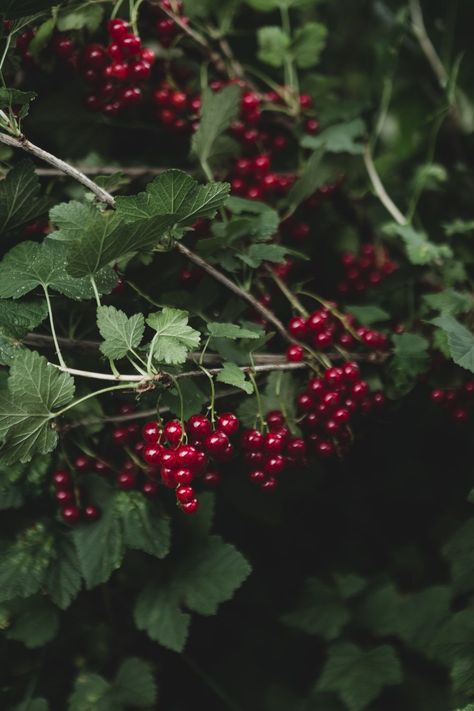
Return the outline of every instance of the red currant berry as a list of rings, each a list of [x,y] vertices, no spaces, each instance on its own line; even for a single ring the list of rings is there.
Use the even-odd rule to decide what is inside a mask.
[[[58,503],[62,505],[69,504],[73,502],[75,498],[74,493],[71,489],[61,489],[56,491],[55,498]]]
[[[199,506],[199,502],[196,498],[180,505],[183,512],[190,515],[195,513],[198,510]]]
[[[309,95],[302,94],[299,98],[299,103],[301,108],[303,109],[307,109],[311,107],[313,102],[312,101],[311,97]]]
[[[218,486],[221,480],[221,477],[219,473],[214,471],[207,471],[202,478],[203,483],[210,487]]]
[[[176,490],[176,497],[178,502],[182,503],[186,503],[193,500],[195,497],[195,493],[194,489],[190,486],[178,486]]]
[[[131,78],[138,82],[142,82],[146,81],[150,78],[151,74],[151,66],[148,62],[142,61],[138,61],[130,65],[129,72]]]
[[[222,414],[218,419],[217,424],[217,430],[224,432],[228,436],[234,435],[238,432],[240,425],[239,421],[235,414],[230,412]]]
[[[166,424],[163,431],[164,435],[168,442],[172,445],[176,445],[180,443],[182,439],[183,435],[183,430],[180,421],[176,420],[172,420]]]
[[[57,36],[53,41],[52,46],[54,51],[56,55],[62,59],[69,59],[73,56],[75,49],[74,43],[72,39],[68,37],[64,36]]]
[[[83,512],[83,516],[85,520],[90,521],[96,521],[100,516],[100,510],[97,506],[89,505],[84,508]]]
[[[120,18],[116,18],[109,21],[107,25],[108,32],[110,37],[116,40],[123,38],[124,36],[128,34],[128,23]]]
[[[264,482],[266,479],[266,475],[264,471],[259,469],[250,472],[248,476],[249,476],[250,481],[251,481],[256,484],[260,484]]]
[[[142,491],[148,498],[152,498],[157,494],[158,490],[158,486],[156,482],[152,481],[146,481],[142,487]]]
[[[107,60],[107,56],[106,49],[102,45],[98,44],[89,44],[84,50],[82,56],[82,60],[85,66],[89,68],[100,70],[105,66]]]
[[[190,469],[186,468],[182,468],[180,469],[174,470],[174,476],[175,484],[178,485],[186,486],[190,485],[194,478],[194,474]]]
[[[158,422],[154,421],[150,421],[145,424],[142,429],[142,436],[145,442],[155,444],[160,441],[161,435],[162,434],[160,426]]]
[[[436,389],[431,392],[431,399],[433,403],[439,404],[443,402],[445,397],[445,394],[443,390],[439,389]]]
[[[305,319],[301,317],[294,317],[289,321],[288,325],[288,329],[291,335],[298,339],[303,339],[307,332]]]
[[[296,344],[288,347],[286,353],[286,358],[288,362],[294,363],[298,363],[303,361],[304,357],[304,348],[301,346]]]
[[[210,421],[203,415],[192,415],[186,423],[186,431],[192,442],[199,441],[204,441],[208,435],[212,432],[212,427]]]
[[[128,56],[134,56],[140,53],[141,49],[141,43],[140,38],[133,34],[126,34],[117,39],[124,53]]]
[[[58,488],[65,488],[70,486],[72,482],[71,476],[69,472],[65,470],[58,470],[52,473],[52,478],[54,485]]]
[[[134,488],[136,483],[136,476],[133,472],[129,471],[122,471],[118,476],[117,481],[118,487],[123,490],[130,490]]]
[[[271,492],[275,490],[277,486],[277,481],[275,477],[271,476],[264,481],[263,481],[261,485],[261,489],[266,492]]]
[[[270,431],[274,431],[281,427],[285,424],[285,418],[283,414],[280,410],[275,410],[268,412],[265,419]]]
[[[91,469],[91,462],[89,458],[85,456],[79,456],[75,459],[74,463],[74,467],[79,471],[83,472]]]
[[[199,453],[193,446],[189,445],[182,445],[176,452],[176,466],[180,468],[188,468],[195,471],[199,463]]]
[[[334,455],[335,451],[334,445],[329,441],[324,440],[320,440],[316,445],[316,452],[320,457],[328,458]]]
[[[262,433],[255,429],[251,429],[244,432],[241,441],[242,446],[245,451],[258,451],[262,450],[264,437],[263,437]]]
[[[263,466],[265,459],[263,452],[257,451],[248,451],[244,453],[244,458],[246,463],[253,467],[259,467]]]
[[[144,448],[143,453],[143,458],[145,462],[153,466],[157,466],[162,464],[163,451],[164,451],[162,446],[158,444],[149,444]]]
[[[276,475],[281,473],[285,469],[286,465],[285,458],[281,455],[276,455],[268,458],[265,463],[264,470],[267,475]]]
[[[120,446],[124,446],[128,443],[129,439],[129,433],[126,427],[120,427],[122,428],[117,428],[112,432],[113,439],[116,444]]]
[[[285,448],[285,438],[281,437],[281,436],[274,433],[268,433],[264,439],[264,450],[272,455],[277,454],[282,454]]]
[[[62,509],[61,514],[64,521],[71,524],[74,524],[78,522],[80,518],[80,511],[77,506],[71,505],[73,506],[67,506]]]

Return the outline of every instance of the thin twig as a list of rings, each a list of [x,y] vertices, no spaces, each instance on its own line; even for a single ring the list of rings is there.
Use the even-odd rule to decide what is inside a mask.
[[[251,294],[238,286],[224,275],[180,242],[176,244],[177,249],[191,261],[240,297],[248,302],[255,310],[261,314],[263,318],[273,324],[282,337],[289,342],[294,341],[285,328],[284,324],[268,309],[262,304]]]
[[[112,195],[92,181],[82,172],[48,152],[42,149],[29,141],[24,137],[16,138],[4,133],[0,133],[0,142],[9,146],[23,150],[31,154],[54,167],[83,185],[89,190],[95,194],[100,201],[112,207],[114,204],[114,199]]]
[[[398,208],[394,203],[386,191],[376,170],[374,163],[370,146],[367,143],[364,150],[364,162],[375,193],[384,206],[398,224],[403,226],[408,224],[408,221]]]
[[[127,167],[129,166],[76,166],[76,169],[86,176],[114,175],[118,174],[122,174],[129,177],[140,177],[146,175],[159,175],[169,169],[147,166]],[[35,172],[41,177],[58,177],[64,175],[64,171],[56,168],[37,168]]]
[[[97,380],[106,381],[138,383],[154,383],[166,381],[170,378],[179,379],[191,377],[200,377],[205,374],[203,370],[187,371],[172,376],[165,372],[150,375],[124,374],[115,375],[111,373],[102,373],[72,368],[50,363],[57,369],[74,376]],[[243,366],[238,369],[245,373],[253,372],[258,373],[276,371],[300,370],[309,367],[307,363],[302,362],[298,363],[278,362],[253,366]],[[222,370],[222,368],[213,368],[206,371],[212,375],[218,375]]]

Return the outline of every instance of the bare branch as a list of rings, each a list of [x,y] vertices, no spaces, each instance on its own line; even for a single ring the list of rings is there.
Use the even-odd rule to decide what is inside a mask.
[[[408,224],[408,221],[398,208],[394,203],[386,191],[376,170],[373,160],[371,149],[367,143],[364,150],[364,162],[375,193],[384,206],[398,224],[403,226]]]

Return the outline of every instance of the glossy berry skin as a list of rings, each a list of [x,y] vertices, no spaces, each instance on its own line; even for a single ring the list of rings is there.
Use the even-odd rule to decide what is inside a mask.
[[[56,501],[61,505],[65,505],[73,502],[75,498],[73,491],[70,489],[62,489],[56,491],[55,496]]]
[[[262,467],[265,460],[264,452],[260,451],[249,451],[244,453],[245,462],[251,466],[256,467]]]
[[[96,521],[100,516],[100,510],[97,506],[89,505],[84,508],[83,513],[83,518],[88,521]]]
[[[265,463],[264,470],[268,476],[276,475],[280,474],[286,468],[286,463],[284,457],[280,455],[276,455],[268,458]]]
[[[120,427],[122,428],[117,428],[113,431],[112,436],[115,443],[120,446],[123,446],[127,444],[129,440],[129,433],[126,427]]]
[[[179,503],[187,503],[195,499],[195,493],[194,489],[190,486],[178,486],[176,490],[176,498]]]
[[[262,449],[263,445],[264,438],[261,432],[257,430],[247,430],[242,437],[241,443],[244,451],[251,452],[259,451]]]
[[[257,470],[250,471],[248,476],[251,482],[255,484],[261,484],[265,481],[267,477],[266,473],[263,470],[259,469],[255,469]]]
[[[181,509],[185,514],[189,514],[189,515],[193,514],[198,510],[199,506],[199,502],[195,497],[195,499],[180,505]]]
[[[286,353],[286,358],[288,362],[293,363],[298,363],[303,361],[304,357],[304,348],[301,346],[296,344],[288,347]]]
[[[128,23],[121,19],[117,18],[109,21],[107,25],[108,32],[110,37],[115,40],[118,40],[128,34]]]
[[[119,488],[125,491],[130,490],[134,488],[136,483],[136,476],[133,472],[129,471],[122,471],[118,476],[117,480],[117,484]]]
[[[71,505],[73,506],[66,506],[62,509],[61,514],[64,521],[72,525],[77,523],[80,519],[81,513],[80,515],[80,510],[77,506]]]
[[[187,486],[191,484],[194,478],[194,473],[189,469],[185,468],[181,468],[173,471],[174,475],[175,484],[180,485]]]
[[[152,498],[157,494],[158,490],[158,486],[156,482],[152,481],[146,481],[142,487],[142,491],[148,498]]]
[[[214,487],[218,486],[221,480],[221,477],[219,473],[214,471],[208,471],[203,475],[202,479],[203,483],[210,487]]]
[[[288,326],[288,330],[292,336],[298,339],[303,339],[305,336],[307,331],[306,322],[304,318],[300,317],[294,317],[289,321]]]
[[[290,438],[286,445],[286,454],[291,457],[298,460],[304,459],[306,452],[306,444],[304,438]]]
[[[162,453],[161,459],[161,463],[163,467],[173,469],[178,467],[178,463],[176,451],[172,450],[167,450],[165,449]]]
[[[199,462],[199,457],[198,452],[193,446],[189,445],[183,445],[177,450],[176,455],[176,460],[178,468],[187,468],[195,471],[198,466]]]
[[[75,459],[74,464],[74,466],[76,470],[81,472],[90,470],[91,468],[91,463],[88,457],[84,456],[79,456]]]
[[[143,453],[143,458],[145,462],[153,466],[157,466],[162,463],[163,447],[158,444],[149,444],[144,448]]]
[[[431,401],[437,404],[443,403],[445,399],[445,394],[443,390],[439,389],[434,389],[431,393]]]
[[[279,435],[274,433],[268,433],[264,439],[264,451],[269,454],[274,455],[283,453],[285,446],[285,439]]]
[[[145,442],[155,444],[160,441],[161,435],[161,429],[157,421],[150,421],[145,424],[142,429],[142,437]]]
[[[69,472],[65,470],[58,470],[52,473],[52,478],[53,482],[56,488],[60,489],[61,488],[66,488],[72,485],[72,478]]]
[[[228,436],[236,435],[240,427],[240,423],[238,419],[235,414],[228,412],[230,413],[225,413],[219,416],[217,423],[217,430],[224,432]]]
[[[274,410],[267,413],[266,418],[266,422],[270,431],[274,431],[278,429],[283,426],[284,426],[285,422],[285,418],[282,412],[278,410]]]
[[[277,485],[277,481],[275,477],[271,476],[266,479],[266,480],[262,482],[261,487],[262,491],[268,492],[272,492],[276,489]]]
[[[182,439],[183,433],[181,423],[177,420],[173,420],[166,424],[163,431],[164,435],[168,442],[172,445],[176,445],[180,443]]]
[[[200,441],[204,441],[209,434],[211,434],[212,430],[211,421],[203,415],[193,415],[188,420],[186,424],[186,431],[192,442]]]
[[[218,457],[225,454],[229,444],[228,436],[223,432],[217,431],[210,434],[206,439],[204,443],[207,451],[212,455]]]

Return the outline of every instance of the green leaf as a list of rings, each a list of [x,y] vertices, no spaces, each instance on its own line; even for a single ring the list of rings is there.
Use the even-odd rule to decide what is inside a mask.
[[[12,301],[0,300],[0,364],[9,366],[15,357],[21,345],[20,339],[30,331],[35,329],[47,316],[47,306],[45,301],[20,302]]]
[[[455,592],[462,594],[474,590],[474,549],[473,545],[474,535],[474,518],[471,518],[462,525],[443,548],[444,557],[448,560],[451,568],[451,575]]]
[[[474,335],[464,326],[451,315],[447,313],[445,313],[430,322],[442,329],[447,334],[448,340],[448,344],[451,357],[456,364],[474,373]]]
[[[423,300],[431,309],[442,312],[449,313],[453,315],[470,311],[474,303],[471,294],[459,292],[451,288],[436,293],[423,295]]]
[[[283,262],[286,256],[290,250],[282,245],[257,243],[251,245],[245,254],[238,254],[239,258],[254,269],[258,268],[263,262],[279,263]]]
[[[420,231],[415,230],[411,225],[400,225],[396,223],[390,223],[383,228],[384,233],[390,236],[397,236],[401,238],[405,244],[407,256],[411,263],[415,265],[440,264],[453,256],[451,248],[447,245],[438,245],[430,242],[426,234]]]
[[[38,593],[45,579],[50,562],[54,554],[54,547],[53,538],[42,523],[37,523],[22,532],[14,543],[3,549],[0,559],[0,602],[4,602],[17,597],[26,598]]]
[[[212,159],[218,140],[222,135],[238,117],[240,108],[241,89],[236,85],[231,85],[217,92],[207,89],[203,92],[199,126],[192,139],[192,151],[200,161],[202,166],[206,166]]]
[[[97,477],[90,477],[88,485],[93,494],[93,500],[99,504],[102,512],[101,518],[92,524],[82,524],[74,530],[73,535],[82,573],[86,582],[87,589],[91,589],[108,580],[113,572],[119,568],[127,548],[140,550],[159,558],[165,557],[169,551],[170,537],[169,523],[158,506],[153,505],[145,499],[141,493],[116,491],[105,482]]]
[[[143,338],[145,327],[145,323],[143,315],[139,314],[129,317],[122,311],[112,306],[100,306],[97,311],[97,320],[99,331],[104,340],[100,347],[101,352],[107,357],[113,360],[123,358],[132,350],[139,346]]]
[[[363,146],[361,142],[356,139],[362,139],[366,131],[366,127],[364,122],[358,118],[351,121],[334,125],[322,131],[316,136],[305,135],[301,141],[301,145],[306,148],[317,149],[323,146],[327,152],[338,153],[343,152],[355,155],[359,155],[363,153]]]
[[[385,687],[400,684],[402,680],[402,670],[398,659],[392,647],[386,645],[380,646],[369,651],[364,651],[352,643],[341,643],[330,648],[329,655],[317,687],[320,691],[332,691],[344,702],[351,711],[361,711],[377,698]]]
[[[451,672],[452,683],[454,692],[463,694],[465,696],[472,697],[474,694],[474,666],[472,658],[472,654],[471,656],[457,658],[454,662]]]
[[[294,429],[296,420],[296,407],[295,405],[298,385],[290,372],[274,371],[269,375],[264,393],[261,399],[263,408],[265,414],[273,410],[281,410],[285,416],[290,428]]]
[[[61,9],[57,20],[57,27],[60,32],[68,32],[72,30],[80,30],[85,28],[92,33],[96,32],[100,26],[104,15],[104,8],[98,5],[86,5],[72,9],[65,8]]]
[[[155,680],[150,665],[142,660],[135,658],[129,658],[120,667],[113,683],[114,696],[119,703],[135,708],[155,707],[157,699],[157,689]]]
[[[386,311],[378,306],[374,305],[365,305],[349,306],[349,305],[345,307],[347,311],[354,315],[358,322],[359,322],[363,325],[369,326],[377,323],[386,321],[390,319],[390,314]]]
[[[274,67],[282,67],[289,53],[290,37],[278,26],[267,26],[259,29],[257,33],[259,48],[258,53],[258,57],[261,61]]]
[[[112,694],[112,687],[104,678],[97,674],[86,672],[79,675],[76,679],[73,692],[70,697],[68,703],[68,711],[122,711],[122,708],[116,705]]]
[[[46,699],[38,697],[33,699],[29,698],[23,702],[11,708],[11,711],[49,711],[49,705]]]
[[[4,443],[0,450],[0,457],[6,463],[29,462],[35,453],[47,454],[56,447],[58,435],[51,427],[54,411],[69,404],[74,396],[75,388],[73,379],[69,374],[61,372],[48,363],[46,359],[35,352],[25,350],[18,353],[11,368],[8,383],[8,393],[0,392],[0,437]]]
[[[367,586],[367,580],[357,574],[351,573],[336,573],[334,576],[337,588],[344,599],[350,599],[361,593]]]
[[[198,347],[200,340],[200,333],[188,325],[188,320],[189,316],[187,312],[176,309],[165,307],[161,313],[150,314],[147,320],[147,324],[157,332],[152,343],[154,361],[159,363],[176,364],[185,362],[187,355],[190,350]]]
[[[223,383],[242,389],[245,392],[250,395],[254,392],[254,387],[251,381],[246,376],[245,372],[240,369],[237,365],[231,362],[225,362],[222,369],[217,376],[217,381]]]
[[[18,111],[18,115],[20,119],[24,118],[28,115],[31,102],[37,98],[37,93],[30,91],[26,92],[21,90],[2,87],[0,90],[0,109],[5,110],[11,110],[15,107]],[[46,202],[41,201],[44,212],[46,209]],[[37,187],[39,190],[39,182],[37,181]],[[37,204],[36,207],[40,207]]]
[[[35,60],[38,60],[41,52],[47,46],[51,39],[56,25],[54,18],[48,18],[38,27],[35,34],[30,43],[28,48]]]
[[[321,145],[312,155],[308,160],[305,165],[304,171],[300,177],[294,184],[290,190],[288,197],[288,202],[293,212],[303,202],[320,188],[325,185],[333,181],[336,175],[334,168],[322,163],[322,160],[325,153],[325,147]]]
[[[241,221],[242,228],[244,235],[254,237],[260,240],[264,241],[275,235],[278,230],[280,219],[277,211],[262,202],[231,196],[226,203],[226,208],[235,215],[244,215]],[[236,222],[235,218],[229,223],[229,226]]]
[[[0,511],[20,508],[24,503],[22,488],[17,484],[10,481],[7,473],[0,472]]]
[[[73,539],[71,533],[65,533],[55,539],[55,547],[56,555],[52,561],[48,570],[45,582],[46,588],[51,598],[56,605],[62,609],[66,609],[76,597],[80,590],[82,585],[82,579],[79,561]]]
[[[174,224],[185,225],[193,224],[200,217],[213,217],[217,209],[224,205],[229,194],[230,186],[226,183],[210,183],[206,185],[201,185],[191,177],[182,171],[178,170],[167,170],[147,185],[146,191],[131,197],[116,197],[116,210],[118,217],[129,223],[159,218],[169,227]]]
[[[323,24],[315,22],[306,22],[302,27],[296,30],[292,43],[291,52],[298,67],[304,69],[312,67],[318,64],[322,53],[326,45],[326,41],[328,30]]]
[[[262,329],[252,330],[231,323],[209,322],[207,326],[208,331],[211,336],[217,338],[226,338],[234,340],[243,338],[250,339],[257,339],[261,337],[263,333]]]
[[[465,220],[457,219],[450,223],[444,224],[443,227],[445,232],[448,237],[459,235],[470,234],[474,233],[474,220]]]
[[[389,371],[395,383],[397,390],[400,394],[404,394],[413,388],[416,383],[418,376],[427,370],[430,361],[428,352],[429,342],[424,338],[417,334],[404,333],[404,334],[391,336],[394,344],[394,354],[389,364]]]
[[[219,605],[230,599],[248,576],[251,569],[245,558],[231,545],[226,543],[218,536],[209,536],[208,531],[212,513],[207,504],[212,502],[212,497],[203,497],[201,510],[189,525],[187,543],[181,550],[179,557],[173,557],[167,567],[166,579],[161,575],[158,581],[152,582],[144,588],[137,598],[134,612],[135,622],[139,629],[147,632],[151,639],[177,652],[183,651],[186,641],[191,617],[182,608],[204,615],[215,615]]]
[[[20,605],[16,605],[13,614],[13,621],[6,632],[7,638],[21,642],[29,649],[34,649],[43,646],[52,640],[57,634],[59,627],[59,617],[56,609],[51,603],[40,597],[35,597],[22,602]]]
[[[340,633],[349,620],[351,616],[343,600],[335,589],[321,582],[315,578],[311,578],[306,581],[304,590],[295,610],[282,616],[282,620],[288,625],[306,633],[320,636],[327,640],[334,640]]]
[[[0,263],[0,298],[19,298],[40,286],[44,289],[50,288],[72,299],[91,299],[95,294],[88,278],[74,278],[67,273],[65,268],[66,254],[64,245],[46,239],[42,244],[27,241],[20,244],[10,250]],[[101,293],[109,293],[115,285],[117,277],[112,270],[103,270],[96,278],[97,287]]]
[[[48,211],[48,200],[39,197],[40,185],[39,180],[35,172],[34,164],[28,160],[23,160],[16,165],[0,183],[0,234],[16,230],[44,215]],[[8,98],[19,98],[19,94],[8,94]]]

